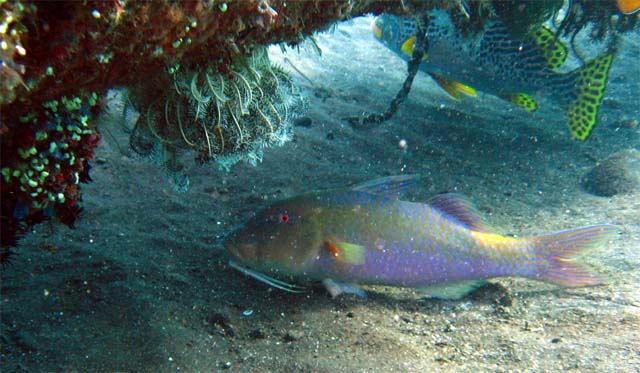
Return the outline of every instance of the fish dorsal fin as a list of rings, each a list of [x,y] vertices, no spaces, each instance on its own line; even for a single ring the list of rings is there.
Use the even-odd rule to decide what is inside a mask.
[[[460,92],[470,96],[476,96],[477,94],[476,90],[471,87],[450,79],[444,78],[443,76],[433,73],[428,73],[440,87],[451,97],[457,101],[461,101],[461,97]]]
[[[480,214],[470,201],[466,197],[456,194],[448,193],[434,196],[427,201],[429,205],[438,209],[450,217],[455,219],[461,224],[471,230],[481,232],[489,233],[491,230]]]
[[[538,109],[538,105],[536,101],[529,95],[525,93],[517,93],[513,94],[498,95],[503,99],[512,103],[530,112],[532,112]]]
[[[543,25],[533,36],[536,44],[540,47],[547,62],[547,67],[552,70],[555,70],[561,66],[567,59],[568,48],[558,39],[554,31]]]
[[[415,183],[420,178],[420,174],[414,174],[410,175],[405,175],[391,176],[377,179],[356,185],[352,190],[383,196],[388,198],[399,199],[406,191],[407,187]]]

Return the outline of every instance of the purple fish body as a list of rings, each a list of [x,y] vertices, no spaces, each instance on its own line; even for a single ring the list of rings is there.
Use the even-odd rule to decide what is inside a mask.
[[[247,269],[246,273],[266,282],[277,277],[293,277],[298,283],[329,280],[340,283],[373,284],[409,287],[431,287],[475,281],[504,276],[518,276],[549,281],[565,286],[595,285],[600,281],[570,260],[573,255],[584,249],[597,246],[618,229],[613,225],[600,225],[559,232],[549,235],[518,239],[491,233],[469,202],[459,196],[447,194],[434,197],[425,204],[399,200],[396,195],[411,179],[407,177],[393,177],[374,181],[352,189],[311,193],[276,203],[258,214],[241,229],[231,234],[224,243],[241,268]]]

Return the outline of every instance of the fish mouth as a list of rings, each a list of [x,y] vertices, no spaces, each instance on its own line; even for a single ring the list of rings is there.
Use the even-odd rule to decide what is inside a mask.
[[[378,19],[377,17],[372,21],[371,26],[372,30],[374,34],[377,39],[382,39],[382,31],[380,27],[378,25]]]
[[[227,252],[231,254],[231,257],[235,259],[240,262],[250,264],[254,264],[259,261],[258,248],[257,243],[234,243],[224,245]]]

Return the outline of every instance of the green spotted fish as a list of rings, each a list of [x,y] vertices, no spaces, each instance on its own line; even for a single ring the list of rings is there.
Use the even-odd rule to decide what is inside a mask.
[[[501,22],[493,19],[486,20],[483,31],[473,35],[464,35],[454,26],[448,13],[442,9],[429,12],[429,23],[426,30],[427,50],[419,68],[430,75],[452,97],[459,101],[462,93],[475,96],[477,90],[495,95],[511,102],[529,111],[534,111],[539,107],[535,97],[549,97],[565,110],[570,131],[573,137],[583,141],[587,139],[596,123],[598,112],[604,93],[613,56],[612,52],[603,54],[577,69],[566,74],[555,71],[566,61],[567,48],[558,40],[550,29],[543,27],[529,40],[522,41],[514,40]],[[412,56],[417,32],[417,21],[412,18],[383,14],[375,19],[372,25],[374,34],[379,41],[406,60]]]
[[[399,196],[406,186],[416,181],[417,176],[395,176],[372,181],[352,188],[309,193],[278,202],[259,212],[242,227],[232,232],[225,238],[224,245],[232,257],[230,265],[244,273],[277,288],[292,292],[302,292],[309,283],[322,282],[332,295],[348,292],[365,295],[356,284],[371,284],[423,288],[433,297],[452,299],[460,298],[479,286],[487,279],[504,276],[516,276],[545,281],[567,287],[596,285],[601,281],[575,262],[576,253],[603,245],[618,229],[612,225],[596,225],[525,238],[513,238],[494,233],[488,228],[468,201],[456,195],[446,194],[433,197],[426,203],[417,203],[400,200]]]

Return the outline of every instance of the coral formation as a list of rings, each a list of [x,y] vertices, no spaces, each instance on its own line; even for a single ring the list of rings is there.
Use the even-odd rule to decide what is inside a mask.
[[[181,172],[183,167],[179,160],[179,154],[185,151],[192,151],[199,163],[215,161],[223,168],[228,170],[231,165],[243,159],[254,165],[262,159],[263,147],[282,144],[291,138],[292,121],[302,115],[305,105],[304,100],[285,72],[270,64],[266,47],[257,47],[250,57],[239,56],[228,67],[228,73],[221,73],[212,65],[196,69],[180,69],[172,74],[173,84],[168,94],[159,96],[151,102],[145,102],[134,94],[132,98],[141,113],[130,138],[130,143],[133,150],[142,155],[154,156],[162,165],[165,171],[170,175],[176,189],[183,190],[188,186],[188,177]]]
[[[81,209],[78,202],[81,200],[80,183],[90,181],[88,161],[93,158],[94,150],[98,144],[100,137],[88,120],[98,107],[98,95],[94,92],[72,97],[63,96],[60,100],[53,100],[43,103],[38,115],[33,114],[20,117],[21,126],[3,135],[2,160],[0,191],[2,195],[2,234],[0,238],[1,246],[14,245],[21,221],[33,224],[55,215],[66,225],[72,226]]]

